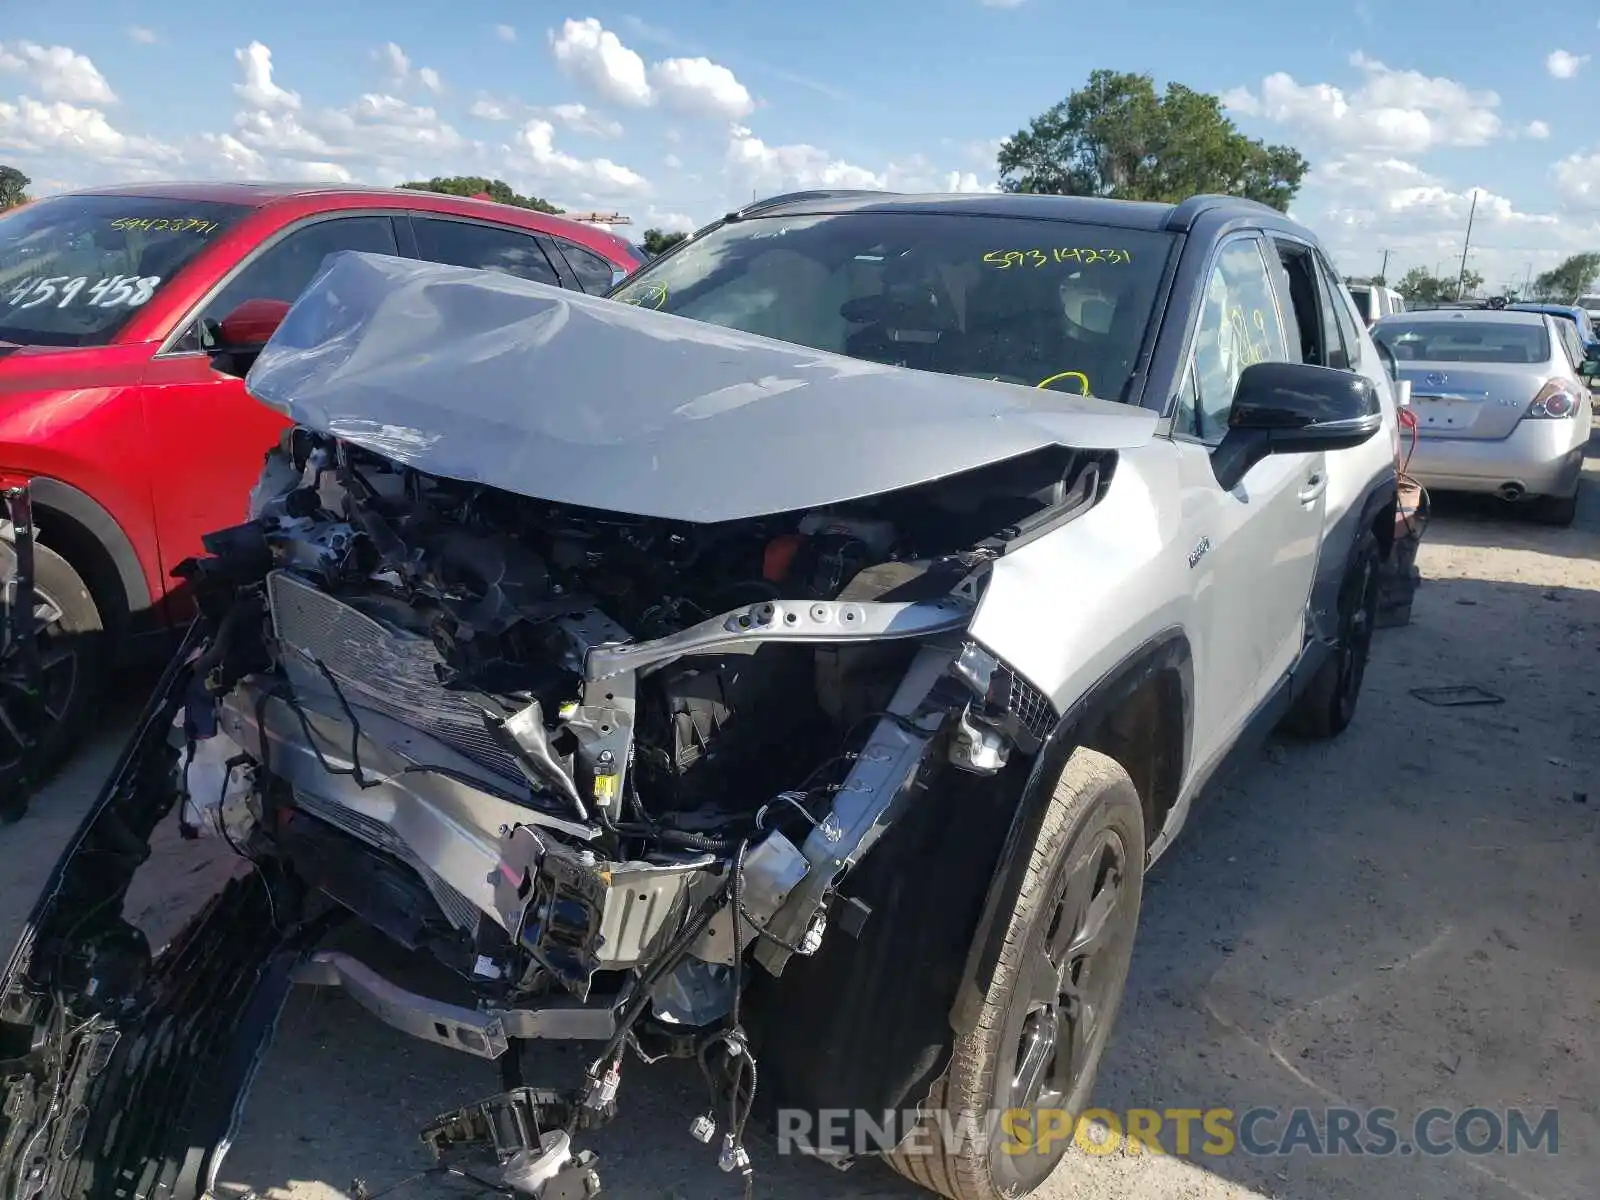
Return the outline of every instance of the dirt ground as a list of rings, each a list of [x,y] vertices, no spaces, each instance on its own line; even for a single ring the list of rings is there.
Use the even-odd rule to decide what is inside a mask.
[[[1290,1197],[1312,1200],[1555,1200],[1594,1196],[1600,1167],[1600,858],[1600,702],[1600,442],[1596,443],[1577,527],[1542,530],[1476,504],[1441,505],[1420,557],[1426,580],[1409,627],[1380,633],[1357,721],[1344,738],[1327,745],[1274,744],[1202,805],[1149,884],[1133,973],[1096,1099],[1110,1109],[1392,1108],[1401,1128],[1427,1107],[1560,1110],[1557,1154],[1229,1157],[1074,1154],[1038,1195],[1051,1200],[1120,1196],[1148,1200]],[[335,993],[306,991],[293,997],[224,1171],[229,1190],[282,1200],[328,1200],[349,1195],[355,1178],[384,1189],[423,1167],[415,1131],[436,1112],[497,1090],[490,1067],[392,1034]],[[634,1067],[620,1094],[625,1117],[595,1140],[607,1194],[625,1200],[737,1198],[743,1190],[686,1131],[704,1096],[693,1070]],[[0,934],[7,942],[111,760],[116,734],[83,755],[19,825],[1,831]],[[754,1141],[757,1198],[858,1200],[922,1195],[870,1163],[841,1174],[810,1160],[777,1157],[771,1140]],[[1431,707],[1410,689],[1476,684],[1504,702],[1476,707]],[[578,1071],[578,1049],[533,1058],[533,1081],[565,1082]],[[425,1178],[396,1190],[396,1200],[472,1195],[462,1181]]]

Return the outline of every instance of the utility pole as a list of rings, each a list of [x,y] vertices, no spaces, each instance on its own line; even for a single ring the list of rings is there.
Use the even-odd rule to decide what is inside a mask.
[[[1526,265],[1525,279],[1522,297],[1525,301],[1531,297],[1531,280],[1532,264],[1531,262]]]
[[[1468,254],[1470,250],[1470,240],[1475,214],[1476,203],[1478,192],[1474,188],[1469,215],[1469,219],[1466,233],[1458,276],[1457,295],[1458,301],[1462,298]]]
[[[1383,251],[1383,263],[1380,272],[1380,277],[1384,282],[1385,287],[1388,284],[1387,267],[1391,252],[1387,249]]]

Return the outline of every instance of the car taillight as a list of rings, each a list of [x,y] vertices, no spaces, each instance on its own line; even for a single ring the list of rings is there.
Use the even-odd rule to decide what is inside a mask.
[[[1536,396],[1526,415],[1530,418],[1558,419],[1572,417],[1579,409],[1579,399],[1567,381],[1556,379],[1548,382]]]

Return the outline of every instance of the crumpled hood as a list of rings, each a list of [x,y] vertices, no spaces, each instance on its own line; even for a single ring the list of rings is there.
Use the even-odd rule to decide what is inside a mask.
[[[247,390],[294,421],[434,474],[557,502],[668,519],[713,522],[819,507],[927,482],[1057,444],[1089,449],[1131,448],[1149,440],[1157,417],[1147,410],[1086,398],[874,364],[499,274],[347,251],[334,257],[298,300],[249,373]]]

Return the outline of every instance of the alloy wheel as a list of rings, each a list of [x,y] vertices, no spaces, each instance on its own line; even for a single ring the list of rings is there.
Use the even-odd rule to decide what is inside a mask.
[[[1064,872],[1046,932],[1018,986],[1017,1003],[1025,1007],[1004,1103],[1005,1108],[1042,1109],[1063,1107],[1087,1069],[1096,1062],[1111,1016],[1122,973],[1113,958],[1131,952],[1130,919],[1137,916],[1123,894],[1130,870],[1126,848],[1115,829],[1099,829],[1071,871]]]

